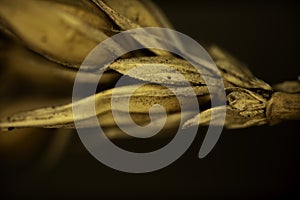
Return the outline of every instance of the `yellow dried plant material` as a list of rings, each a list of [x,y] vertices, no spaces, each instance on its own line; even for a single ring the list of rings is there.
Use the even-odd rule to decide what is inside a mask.
[[[299,80],[293,81],[286,81],[282,83],[279,83],[273,86],[274,90],[283,92],[292,93],[300,93],[300,78]]]
[[[143,57],[123,59],[118,60],[107,67],[112,69],[124,75],[130,70],[137,69],[135,73],[130,73],[131,78],[138,79],[138,80],[147,81],[160,84],[181,85],[187,84],[186,82],[182,82],[180,78],[176,77],[179,75],[176,71],[180,73],[187,81],[194,85],[205,85],[205,82],[203,78],[196,68],[195,68],[190,64],[186,61],[178,58],[166,56],[156,56],[152,57]],[[149,70],[138,70],[139,67],[147,67]],[[162,71],[162,67],[167,70]]]
[[[146,51],[138,54],[129,54],[136,57],[123,57],[100,70],[106,70],[98,86],[104,84],[109,87],[99,90],[96,94],[73,103],[68,102],[60,106],[47,106],[27,112],[19,112],[26,109],[18,108],[15,114],[8,113],[0,123],[0,129],[6,129],[28,127],[63,128],[74,128],[74,118],[72,108],[86,105],[86,103],[95,102],[96,114],[102,126],[113,128],[116,126],[112,113],[111,101],[113,92],[122,106],[118,107],[118,112],[123,113],[128,110],[122,101],[130,97],[129,111],[132,119],[139,125],[145,125],[150,122],[149,109],[156,104],[162,105],[170,119],[167,124],[170,129],[176,127],[181,109],[179,103],[179,98],[188,106],[191,100],[190,94],[186,93],[190,86],[179,77],[179,73],[190,83],[198,99],[199,106],[206,109],[196,116],[192,116],[189,112],[182,113],[185,117],[185,127],[210,124],[221,125],[221,109],[227,109],[225,128],[243,128],[256,125],[271,124],[290,119],[299,119],[299,97],[298,82],[289,82],[275,86],[275,90],[297,94],[277,93],[265,82],[255,77],[245,65],[217,46],[211,46],[207,49],[214,60],[221,74],[221,78],[213,72],[207,62],[202,62],[201,73],[188,62],[175,56],[170,53],[155,49],[149,49],[152,53]],[[10,48],[0,48],[2,64],[8,69],[19,75],[26,77],[41,84],[46,83],[45,90],[51,84],[72,86],[77,74],[78,68],[86,56],[98,43],[115,34],[130,29],[151,26],[172,27],[164,15],[150,0],[77,0],[27,0],[26,5],[20,0],[1,0],[0,5],[0,29],[31,50],[23,48],[10,41]],[[218,98],[218,94],[209,89],[219,85],[218,81],[223,81],[225,87],[227,102],[225,107],[210,108],[211,94]],[[136,85],[131,85],[113,88],[116,82],[122,75],[126,75],[135,80],[146,84],[141,87],[132,95],[131,90]],[[84,79],[78,79],[84,83],[94,83],[98,76],[92,73],[93,68],[86,67]],[[95,113],[84,112],[75,118],[80,121],[86,121],[85,125],[89,126],[89,120]],[[136,37],[132,37],[143,46],[147,45],[150,39],[146,36]],[[157,44],[162,42],[162,38],[156,36],[152,42]],[[123,124],[131,123],[131,119],[124,118],[119,121]],[[161,35],[165,38],[176,41],[172,35]],[[148,65],[149,70],[134,70]],[[176,95],[170,90],[160,84],[169,86],[175,91]],[[166,66],[162,72],[160,66]],[[209,84],[205,82],[206,78],[210,80]],[[135,73],[128,74],[132,69]],[[100,58],[105,60],[105,54]],[[211,113],[215,114],[211,120]]]
[[[155,103],[163,106],[167,113],[180,112],[180,105],[177,98],[179,98],[188,105],[191,100],[190,96],[186,94],[186,87],[174,88],[176,95],[169,89],[159,85],[147,84],[138,88],[133,95],[131,94],[132,86],[126,86],[104,91],[97,94],[78,101],[74,103],[70,103],[60,106],[48,107],[26,112],[18,113],[5,118],[0,123],[0,128],[2,129],[26,127],[64,127],[68,128],[73,126],[69,124],[75,123],[72,110],[75,107],[82,106],[95,101],[96,112],[96,116],[105,114],[111,110],[111,98],[113,92],[114,94],[114,98],[117,98],[119,102],[124,102],[123,99],[130,97],[130,105],[129,112],[135,114],[148,114],[150,109]],[[210,101],[209,95],[204,95],[209,92],[203,87],[194,87],[194,91],[199,97],[200,104],[206,104]],[[86,112],[76,116],[76,120],[84,120],[94,116],[95,113]],[[119,112],[126,112],[127,108],[121,106]]]
[[[266,116],[268,120],[270,125],[278,124],[279,123],[283,121],[292,120],[300,120],[300,94],[296,93],[292,94],[283,92],[275,92],[272,96],[272,98],[267,102],[266,111]]]
[[[264,111],[258,111],[252,112],[253,116],[249,117],[244,115],[240,115],[241,111],[232,108],[228,106],[224,107],[217,107],[211,108],[202,112],[196,116],[186,121],[183,128],[187,128],[193,126],[209,126],[207,125],[216,126],[225,126],[225,128],[232,129],[245,128],[253,126],[257,126],[267,124],[267,121],[263,112]],[[223,123],[223,109],[226,109],[226,116],[224,124]],[[211,118],[212,114],[213,111],[213,118]]]
[[[119,13],[133,22],[137,24],[141,27],[161,27],[172,28],[171,24],[159,7],[155,5],[152,1],[146,0],[128,0],[124,1],[116,0],[104,0],[105,3]]]
[[[108,0],[105,2],[101,0],[92,0],[97,6],[111,18],[111,20],[119,26],[121,30],[128,30],[135,29],[143,27],[141,23],[147,26],[157,26],[162,25],[152,17],[149,18],[149,13],[147,9],[141,2],[134,0],[129,1],[126,3],[116,4],[113,0]],[[136,20],[136,18],[133,22],[130,18],[136,15],[136,12],[132,10],[125,11],[123,7],[126,5],[127,4],[128,4],[136,8],[141,8],[141,12],[145,13],[143,14],[146,20],[143,22]],[[148,46],[150,42],[148,38],[143,37],[141,34],[137,35],[132,34],[132,38],[133,38],[142,45],[144,46]],[[167,55],[171,56],[172,54],[170,52],[158,49],[148,49],[151,51],[155,54],[158,55]],[[159,38],[156,37],[152,42],[156,43],[160,43]],[[116,7],[116,10],[115,8],[108,5],[110,1],[111,1],[112,5]],[[162,33],[161,38],[166,38],[167,36]],[[125,14],[129,16],[128,17],[117,11],[118,10],[119,10]],[[146,33],[145,31],[145,35],[147,35]],[[120,9],[117,8],[120,7]],[[149,7],[152,8],[154,7]]]
[[[107,38],[123,30],[127,30],[145,26],[172,27],[164,15],[152,2],[135,0],[124,1],[106,0],[105,3],[101,1],[83,0],[71,1],[73,0],[56,0],[52,1],[48,0],[41,1],[37,0],[28,0],[25,5],[22,0],[9,1],[11,0],[4,0],[0,2],[0,27],[6,33],[21,41],[24,45],[51,60],[70,67],[78,68],[82,62],[95,46]],[[165,55],[171,55],[167,52],[153,49],[152,51],[158,54]],[[137,41],[143,43],[142,38]],[[102,5],[99,9],[96,5]]]
[[[33,52],[19,45],[12,42],[5,50],[0,50],[1,53],[0,58],[4,66],[14,74],[25,78],[28,82],[32,82],[36,84],[43,85],[46,87],[57,86],[63,87],[59,89],[72,89],[75,80],[77,75],[77,70],[65,67],[55,62],[50,61],[40,55]],[[110,71],[103,73],[101,80],[101,84],[108,85],[112,85],[120,76],[118,73]],[[80,79],[76,80],[85,83],[95,83],[98,79],[99,76],[93,73],[85,72],[80,72],[83,74]]]
[[[95,7],[91,2],[80,0],[82,1],[48,1],[30,0],[26,1],[26,5],[22,0],[16,0],[12,1],[8,0],[4,0],[0,2],[0,17],[5,27],[27,46],[35,51],[48,58],[62,64],[69,66],[80,66],[81,63],[88,54],[97,44],[105,39],[112,34],[113,24],[105,14],[95,8]]]
[[[218,126],[222,126],[222,109],[226,109],[225,127],[230,129],[237,128],[244,128],[257,125],[262,125],[267,123],[266,114],[265,112],[266,108],[267,100],[261,95],[255,92],[242,88],[227,88],[227,97],[228,105],[225,107],[221,107],[211,108],[202,112],[185,123],[185,127],[188,127],[198,125],[209,125],[211,121],[213,125]],[[214,112],[213,118],[211,118],[211,113]]]
[[[221,73],[222,78],[228,82],[235,85],[235,86],[245,88],[251,89],[255,89],[272,90],[272,89],[268,84],[261,80],[255,77],[247,67],[242,63],[228,53],[223,50],[217,46],[213,45],[208,48],[208,51],[214,60]]]

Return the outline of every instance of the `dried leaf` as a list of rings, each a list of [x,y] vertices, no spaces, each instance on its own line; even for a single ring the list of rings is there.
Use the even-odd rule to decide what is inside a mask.
[[[99,116],[111,111],[111,97],[113,91],[114,93],[114,97],[117,98],[120,103],[125,102],[121,100],[130,96],[130,107],[129,109],[131,114],[147,114],[152,105],[157,104],[162,105],[165,109],[167,113],[180,112],[180,106],[177,99],[181,98],[188,106],[191,99],[186,93],[187,89],[185,87],[179,88],[173,88],[176,92],[177,98],[172,91],[168,89],[158,85],[147,84],[142,86],[136,90],[134,94],[131,97],[131,92],[133,86],[126,86],[104,91],[95,95],[86,98],[72,104],[72,103],[56,107],[49,107],[16,114],[8,117],[0,122],[0,128],[3,129],[19,127],[63,127],[67,128],[72,127],[72,123],[74,122],[72,107],[84,106],[91,102],[95,101],[96,113]],[[206,87],[194,87],[194,91],[199,96],[200,104],[205,104],[210,100],[209,96],[205,95],[208,92]],[[77,116],[76,120],[84,120],[92,117],[94,113],[85,112]],[[119,112],[126,112],[128,108],[120,106]]]

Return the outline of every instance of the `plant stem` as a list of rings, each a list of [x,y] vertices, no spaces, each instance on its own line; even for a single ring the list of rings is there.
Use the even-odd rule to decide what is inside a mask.
[[[272,125],[288,120],[300,120],[300,94],[292,94],[281,92],[275,92],[272,96],[270,100],[268,102],[266,108],[266,116],[270,125]]]

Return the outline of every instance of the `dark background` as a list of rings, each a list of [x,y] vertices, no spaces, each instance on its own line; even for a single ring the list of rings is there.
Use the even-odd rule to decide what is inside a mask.
[[[55,167],[46,173],[38,174],[30,170],[35,163],[27,160],[27,164],[21,166],[5,167],[1,170],[2,194],[8,198],[29,196],[34,197],[89,198],[110,197],[131,198],[136,197],[143,198],[192,197],[206,199],[224,198],[235,199],[264,199],[268,198],[277,199],[299,199],[300,180],[299,163],[300,138],[299,134],[300,122],[287,122],[271,127],[266,126],[249,128],[241,130],[224,130],[219,141],[211,153],[203,159],[198,159],[197,155],[202,142],[203,134],[199,134],[193,144],[183,156],[171,165],[159,171],[143,174],[129,174],[116,171],[104,166],[96,160],[85,150],[76,133],[74,133],[63,157]],[[271,84],[286,80],[296,79],[300,75],[299,50],[299,4],[291,1],[271,2],[248,2],[202,1],[156,0],[174,25],[175,29],[190,36],[201,43],[213,43],[221,46],[246,63],[256,76]]]

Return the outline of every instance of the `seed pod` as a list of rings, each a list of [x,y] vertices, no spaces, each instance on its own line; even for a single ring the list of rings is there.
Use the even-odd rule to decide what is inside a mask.
[[[150,107],[155,104],[159,104],[163,106],[167,113],[180,112],[180,106],[177,97],[181,98],[188,106],[191,99],[186,93],[187,89],[185,87],[179,88],[174,88],[177,96],[174,95],[172,91],[159,85],[148,84],[142,86],[136,90],[133,96],[130,91],[133,86],[128,86],[120,87],[98,93],[95,97],[91,96],[76,102],[56,107],[50,107],[44,108],[22,113],[18,113],[2,120],[0,124],[1,129],[25,127],[62,127],[69,128],[75,126],[71,125],[74,121],[72,108],[79,106],[83,106],[91,102],[95,101],[96,113],[98,116],[105,115],[111,111],[111,98],[112,92],[114,92],[114,96],[120,102],[129,95],[130,99],[130,103],[129,110],[132,115],[148,114]],[[210,99],[206,87],[194,87],[195,94],[199,96],[200,103],[205,105]],[[86,120],[93,116],[94,113],[90,113],[82,113],[78,116],[76,116],[76,120]],[[127,112],[127,107],[123,110],[121,105],[119,112]],[[108,119],[109,124],[112,123]]]
[[[49,60],[33,52],[14,42],[10,41],[9,45],[4,50],[0,50],[1,53],[0,58],[4,66],[16,76],[19,76],[25,80],[26,82],[35,84],[36,86],[60,90],[71,91],[77,74],[77,70],[65,67],[57,63],[49,61]],[[113,84],[120,76],[119,74],[115,72],[110,71],[103,74],[101,80],[101,85],[112,86]],[[83,83],[91,83],[98,84],[93,82],[98,76],[92,73],[82,72],[84,75],[84,79],[78,79]]]
[[[224,109],[226,109],[225,127],[230,129],[239,128],[244,128],[257,125],[267,124],[266,111],[267,100],[269,99],[273,89],[266,83],[255,77],[247,67],[232,56],[216,46],[211,46],[207,49],[217,65],[218,69],[220,70],[222,79],[223,79],[227,95],[227,99],[228,105],[224,107],[218,107],[205,110],[187,121],[184,125],[185,128],[192,126],[203,125],[207,125],[211,124],[217,126],[221,126],[223,121],[222,114]]]
[[[215,126],[222,126],[223,120],[222,116],[223,111],[221,110],[226,109],[226,116],[224,124],[226,128],[234,129],[239,128],[244,128],[252,126],[256,126],[266,124],[267,122],[265,110],[266,110],[266,104],[267,100],[261,95],[255,92],[242,88],[228,88],[227,91],[227,98],[228,104],[225,108],[223,107],[219,107],[211,108],[202,112],[185,123],[183,127],[187,128],[191,126],[204,125],[208,125],[211,123]]]
[[[121,30],[116,26],[117,24],[113,21],[91,1],[87,0],[80,0],[76,1],[66,0],[45,1],[33,0],[28,0],[25,5],[22,0],[9,1],[11,0],[0,1],[0,27],[8,33],[23,42],[26,46],[51,60],[67,66],[75,67],[79,67],[83,60],[88,54],[97,44]],[[110,3],[113,9],[115,8],[124,14],[125,18],[129,16],[133,19],[138,26],[170,26],[164,18],[161,20],[151,16],[151,11],[142,2],[136,1],[120,1],[107,0],[106,2]],[[125,9],[126,4],[134,7],[131,9]],[[157,9],[151,3],[150,9]],[[159,11],[155,11],[159,16],[163,16]]]
[[[149,70],[136,70],[136,73],[130,73],[129,77],[136,79],[160,84],[177,85],[181,86],[187,83],[186,82],[182,82],[180,78],[176,77],[179,72],[190,84],[197,85],[204,85],[206,84],[203,78],[195,68],[190,64],[186,61],[178,58],[165,56],[156,56],[154,57],[143,57],[123,59],[118,60],[110,65],[108,68],[116,71],[124,75],[130,70],[138,69],[140,67],[147,67]],[[167,66],[166,70],[162,71],[162,66]]]
[[[129,70],[140,65],[156,65],[163,64],[168,66],[171,70],[167,71],[163,74],[156,73],[160,78],[149,76],[148,72],[144,74],[143,71],[132,75],[131,77],[139,80],[152,82],[160,84],[167,84],[172,85],[180,94],[184,94],[185,86],[177,82],[176,76],[172,73],[172,69],[176,70],[182,74],[185,78],[193,84],[198,86],[194,86],[195,93],[201,98],[200,104],[205,105],[209,102],[210,98],[208,89],[205,84],[206,84],[196,69],[183,60],[172,57],[156,56],[158,57],[146,57],[127,59],[121,59],[111,64],[108,68],[112,69],[124,74]],[[57,108],[47,108],[18,114],[10,117],[9,120],[4,120],[0,125],[2,128],[13,127],[30,127],[34,126],[49,127],[63,127],[68,128],[73,127],[72,104],[68,104]],[[231,128],[242,127],[244,126],[245,121],[249,121],[246,126],[255,124],[250,122],[249,115],[254,116],[255,123],[257,115],[265,108],[265,104],[261,105],[261,102],[265,103],[265,98],[268,94],[267,90],[261,95],[246,89],[237,87],[231,88],[227,86],[227,98],[229,105],[234,110],[239,110],[235,113],[242,120],[233,120],[229,117],[227,121],[227,127]],[[147,115],[150,107],[155,103],[163,105],[168,113],[180,111],[180,107],[174,95],[169,90],[165,89],[161,86],[155,85],[147,85],[138,90],[131,98],[131,113],[136,115],[138,119],[144,119],[138,114]],[[99,93],[96,96],[97,113],[103,119],[111,111],[110,98],[113,90],[119,95],[119,99],[126,98],[128,94],[126,88],[130,88],[131,86],[121,87]],[[246,73],[243,75],[237,75],[246,80],[256,80],[254,76],[245,67],[240,69],[238,65],[233,65],[229,67],[225,64],[221,69],[225,71],[223,73],[234,74],[238,73],[234,70],[242,70]],[[80,120],[86,120],[92,116],[85,114],[79,117]],[[108,117],[103,123],[106,121],[107,125],[111,125],[113,120]],[[83,100],[74,104],[82,105],[88,100]],[[194,120],[193,126],[200,123]],[[231,77],[231,75],[223,78],[229,82],[226,78]],[[189,97],[186,98],[188,103]],[[205,123],[200,124],[205,125]]]
[[[28,47],[43,55],[64,65],[79,66],[80,64],[90,51],[101,41],[112,35],[113,23],[107,18],[105,14],[98,10],[92,3],[83,0],[79,1],[47,1],[28,0],[25,5],[24,2],[20,0],[11,1],[9,0],[4,0],[0,2],[0,16],[5,27]]]
[[[155,26],[164,25],[150,15],[147,9],[144,4],[136,0],[132,0],[127,2],[123,1],[123,4],[119,5],[114,1],[109,0],[105,1],[99,0],[92,0],[98,7],[110,17],[112,21],[113,21],[118,25],[121,30],[127,30],[141,28],[143,24],[147,26]],[[138,42],[146,47],[149,45],[149,39],[147,36],[147,32],[144,34],[132,35],[132,38]],[[142,23],[139,19],[139,12],[132,10],[126,11],[128,10],[123,8],[128,6],[129,4],[135,8],[142,8],[145,18]],[[159,38],[153,38],[152,42],[159,43],[159,39],[164,38],[177,39],[172,35],[167,35],[161,32]],[[162,50],[158,49],[148,49],[157,55],[173,55],[167,51]],[[116,9],[108,5],[111,2],[113,6],[116,6]],[[150,5],[150,9],[155,9],[156,7]],[[122,13],[118,12],[118,8]],[[164,18],[162,14],[158,16],[160,16]],[[133,20],[129,19],[133,17]],[[164,19],[163,22],[167,22]]]

